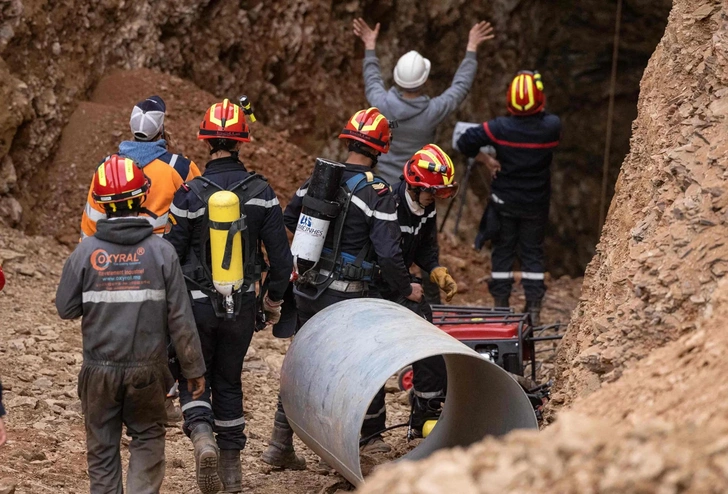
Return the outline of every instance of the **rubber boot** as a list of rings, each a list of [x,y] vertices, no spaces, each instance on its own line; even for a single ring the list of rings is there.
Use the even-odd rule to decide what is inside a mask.
[[[219,450],[214,438],[212,427],[207,423],[199,423],[192,431],[190,436],[193,443],[196,466],[196,477],[198,486],[203,494],[217,494],[222,488],[218,472]]]
[[[510,307],[509,301],[509,297],[494,297],[494,307],[503,307],[505,308]]]
[[[274,423],[274,427],[268,447],[264,452],[262,456],[262,460],[269,465],[279,468],[297,470],[304,470],[306,467],[306,462],[303,457],[296,455],[293,444],[293,431],[287,421],[284,413],[280,411],[276,411]]]
[[[524,311],[531,315],[531,322],[532,326],[536,327],[540,326],[540,315],[542,304],[541,300],[536,301],[526,301],[526,305]]]
[[[240,454],[240,450],[220,450],[219,475],[223,488],[222,492],[227,493],[237,493],[242,492],[242,474]]]

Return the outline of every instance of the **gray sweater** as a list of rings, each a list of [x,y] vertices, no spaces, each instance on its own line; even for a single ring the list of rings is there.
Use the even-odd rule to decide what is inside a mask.
[[[168,332],[176,350],[183,374],[187,379],[199,377],[205,373],[205,364],[185,283],[176,253],[171,244],[153,234],[152,226],[143,218],[124,218],[112,220],[99,220],[95,235],[84,239],[66,261],[56,295],[56,307],[61,318],[70,319],[82,316],[83,353],[84,365],[108,365],[133,366],[157,363],[166,368],[167,361],[166,338]]]
[[[423,95],[414,99],[405,99],[397,88],[386,89],[381,74],[379,62],[374,50],[366,50],[363,65],[363,72],[366,96],[370,104],[378,108],[389,120],[397,120],[398,126],[392,130],[392,141],[389,152],[380,156],[377,168],[378,174],[391,184],[396,184],[401,176],[404,165],[411,156],[425,145],[434,142],[436,127],[461,104],[467,95],[474,80],[477,70],[476,52],[467,52],[454,77],[451,86],[439,96],[432,98]]]

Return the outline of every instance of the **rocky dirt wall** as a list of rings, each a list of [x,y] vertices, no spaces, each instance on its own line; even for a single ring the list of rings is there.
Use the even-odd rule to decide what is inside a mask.
[[[710,301],[717,282],[728,272],[728,216],[728,173],[725,160],[728,144],[725,126],[728,113],[728,60],[725,55],[728,44],[725,3],[715,0],[698,2],[676,1],[665,34],[649,64],[642,81],[639,114],[634,126],[630,155],[626,159],[616,186],[616,192],[596,255],[588,267],[581,300],[561,349],[562,394],[556,398],[568,402],[574,397],[592,392],[604,382],[617,380],[626,366],[648,355],[654,349],[695,329],[695,321]]]
[[[597,0],[551,3],[502,0],[485,3],[450,0],[428,1],[426,9],[414,0],[361,0],[322,2],[317,0],[255,1],[164,0],[156,2],[141,0],[66,0],[62,2],[0,0],[0,190],[2,211],[12,224],[22,223],[21,206],[32,207],[33,199],[24,191],[40,187],[33,178],[53,154],[62,129],[80,101],[86,100],[96,83],[113,68],[154,68],[183,77],[218,96],[249,93],[263,121],[277,130],[288,130],[291,139],[311,153],[336,154],[336,147],[326,146],[341,124],[358,107],[364,105],[361,77],[362,44],[350,34],[351,19],[360,15],[383,24],[379,51],[387,80],[399,54],[417,48],[434,62],[428,91],[435,95],[447,86],[464,53],[468,30],[477,19],[492,19],[499,37],[481,48],[479,74],[471,94],[459,112],[444,126],[440,142],[449,143],[449,127],[455,119],[482,120],[503,113],[503,96],[508,80],[517,69],[537,67],[543,71],[552,109],[565,117],[564,143],[555,164],[550,257],[555,273],[580,273],[593,253],[606,107],[614,6]],[[661,33],[670,0],[625,1],[613,169],[627,150],[627,142],[641,70]]]

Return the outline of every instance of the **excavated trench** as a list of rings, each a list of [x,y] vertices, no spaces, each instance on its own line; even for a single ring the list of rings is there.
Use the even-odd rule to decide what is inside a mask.
[[[364,102],[361,78],[362,45],[350,32],[351,19],[362,14],[368,22],[383,23],[378,50],[388,82],[397,57],[409,49],[418,49],[434,62],[428,92],[435,95],[447,86],[463,54],[469,28],[478,19],[492,20],[498,37],[480,48],[478,76],[468,99],[441,129],[439,141],[447,144],[455,120],[481,121],[504,112],[503,94],[511,75],[520,68],[537,68],[544,74],[549,108],[564,119],[564,136],[553,167],[553,199],[547,244],[549,270],[555,274],[580,275],[593,254],[596,243],[614,22],[616,3],[593,0],[549,2],[497,1],[482,3],[453,0],[428,2],[426,8],[414,0],[337,1],[330,3],[311,0],[215,2],[201,0],[163,1],[153,7],[141,0],[130,0],[122,13],[112,1],[95,4],[67,1],[59,5],[39,1],[31,8],[15,1],[3,7],[0,25],[0,91],[9,105],[0,112],[0,212],[7,222],[21,225],[31,232],[49,231],[42,209],[47,185],[42,178],[58,148],[60,133],[80,101],[88,99],[99,80],[113,68],[152,68],[173,73],[214,94],[233,96],[244,91],[254,99],[260,119],[311,154],[336,154],[331,142],[343,120]],[[628,145],[631,123],[635,116],[640,77],[647,61],[662,34],[671,2],[667,0],[626,0],[623,9],[616,98],[614,135],[609,172],[609,196]],[[95,163],[107,150],[87,146],[89,154],[76,157],[76,163]],[[75,233],[76,220],[49,227],[61,239]],[[469,225],[478,220],[479,207],[473,204],[464,221]],[[181,148],[193,147],[193,135],[177,135]],[[139,88],[140,93],[164,92],[164,88]],[[183,97],[172,110],[172,115],[186,105]],[[472,185],[482,195],[479,174]],[[469,243],[473,228],[462,238]],[[222,30],[219,19],[227,19]],[[276,149],[268,150],[276,160]],[[116,32],[112,40],[105,33]]]

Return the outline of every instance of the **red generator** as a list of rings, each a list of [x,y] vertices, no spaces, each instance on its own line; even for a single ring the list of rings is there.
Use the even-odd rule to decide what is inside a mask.
[[[463,306],[433,305],[433,324],[439,328],[512,374],[523,376],[527,366],[530,364],[530,378],[536,382],[536,359],[535,342],[561,339],[562,335],[540,336],[545,329],[559,328],[559,324],[534,328],[528,314],[515,313],[509,308],[475,307]],[[412,386],[412,370],[410,366],[400,371],[398,378],[400,389],[409,390]]]
[[[535,380],[535,356],[533,336],[533,328],[528,314],[518,314],[507,308],[473,307],[433,305],[433,324],[485,357],[511,373],[523,376],[526,363],[530,361],[533,379]]]

